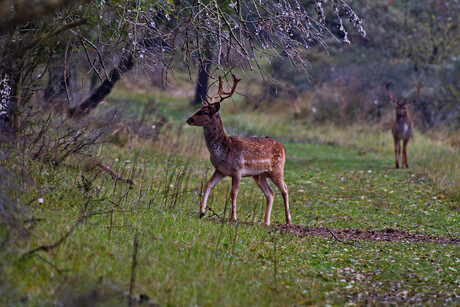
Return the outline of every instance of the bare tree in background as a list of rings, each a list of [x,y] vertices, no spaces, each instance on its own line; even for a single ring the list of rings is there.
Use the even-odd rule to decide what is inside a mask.
[[[44,72],[48,64],[57,60],[64,61],[64,72],[73,54],[84,53],[91,68],[85,75],[96,74],[101,83],[83,102],[72,101],[66,96],[67,103],[74,105],[72,114],[80,116],[87,114],[108,94],[118,79],[135,65],[147,70],[155,69],[162,71],[162,76],[165,81],[169,70],[176,66],[197,67],[198,63],[210,62],[216,70],[228,72],[237,67],[258,71],[265,77],[270,77],[264,70],[262,64],[274,57],[286,58],[306,74],[310,65],[301,52],[316,45],[325,45],[323,39],[330,33],[326,27],[325,9],[336,15],[343,42],[349,42],[348,35],[341,17],[346,17],[350,23],[361,35],[365,35],[360,19],[343,0],[315,0],[315,11],[309,13],[299,0],[274,1],[240,0],[224,2],[214,1],[199,2],[179,1],[148,1],[122,2],[117,1],[91,2],[66,0],[56,1],[38,1],[36,9],[25,17],[18,8],[25,3],[20,0],[10,0],[1,5],[0,15],[11,10],[9,22],[0,24],[2,44],[1,53],[4,59],[1,69],[1,92],[0,121],[14,128],[15,105],[24,105],[34,88],[33,84]],[[49,7],[47,2],[54,3],[50,10],[44,11]],[[211,59],[206,53],[211,52]]]

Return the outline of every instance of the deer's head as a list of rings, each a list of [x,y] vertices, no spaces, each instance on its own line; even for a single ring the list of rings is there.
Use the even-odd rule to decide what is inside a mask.
[[[219,75],[219,87],[218,91],[216,95],[212,97],[208,96],[211,100],[202,101],[203,107],[198,110],[194,115],[188,118],[187,123],[192,126],[200,126],[204,127],[209,125],[214,122],[218,115],[220,109],[220,105],[223,100],[232,96],[235,91],[237,85],[240,80],[233,74],[233,84],[230,92],[224,92],[223,87],[223,80]],[[214,102],[214,98],[215,99],[219,97],[220,101]]]
[[[418,99],[420,92],[421,84],[417,84],[417,93],[415,98],[413,99],[404,99],[402,100],[398,97],[394,98],[390,90],[390,87],[391,83],[387,83],[386,86],[387,91],[391,102],[395,108],[397,117],[407,117],[407,106],[413,103]]]
[[[193,126],[207,126],[211,123],[218,112],[220,108],[220,102],[217,102],[211,105],[206,105],[201,108],[192,116],[188,118],[186,122],[190,125]]]

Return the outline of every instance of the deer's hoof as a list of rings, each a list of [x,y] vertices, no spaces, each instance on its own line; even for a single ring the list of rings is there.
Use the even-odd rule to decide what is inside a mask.
[[[201,213],[200,211],[199,218],[201,219],[204,215],[205,217],[205,213]]]

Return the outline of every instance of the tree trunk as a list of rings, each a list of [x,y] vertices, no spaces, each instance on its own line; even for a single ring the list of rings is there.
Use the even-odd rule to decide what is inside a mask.
[[[121,77],[125,73],[132,69],[134,63],[132,53],[127,55],[122,55],[118,66],[113,68],[109,74],[109,79],[104,80],[104,82],[92,92],[92,94],[78,106],[69,110],[69,114],[71,117],[78,118],[82,117],[86,115],[100,103],[111,91],[115,84]]]
[[[194,105],[198,105],[202,103],[202,101],[206,101],[208,84],[209,74],[210,61],[205,61],[199,70],[196,87],[195,96],[193,103]]]
[[[47,86],[44,92],[44,99],[47,104],[51,105],[62,99],[64,97],[66,90],[66,83],[69,84],[69,73],[65,77],[62,71],[62,68],[56,65],[49,68],[48,71],[49,78],[48,79]]]

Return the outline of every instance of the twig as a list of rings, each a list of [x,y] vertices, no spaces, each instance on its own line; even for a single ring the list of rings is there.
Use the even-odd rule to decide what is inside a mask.
[[[88,19],[84,18],[83,18],[72,21],[66,24],[64,24],[60,27],[55,29],[48,33],[43,34],[23,46],[15,51],[16,55],[14,55],[18,58],[20,57],[26,52],[48,38],[61,33],[65,31],[74,27],[76,27],[86,23]]]
[[[112,206],[110,217],[109,235],[109,241],[111,241],[112,234],[113,224],[113,217],[114,209]]]
[[[97,69],[95,67],[93,62],[91,62],[90,55],[89,57],[88,51],[80,36],[80,42],[82,46],[86,56],[87,60],[91,67],[91,71],[90,69],[84,76],[84,78],[92,71],[96,72],[95,73],[98,77],[101,83],[105,81],[104,80]],[[83,84],[83,79],[82,81],[82,86]]]
[[[226,201],[224,209],[224,216],[221,220],[221,226],[220,231],[218,237],[218,238],[215,249],[214,258],[214,260],[217,256],[219,245],[222,238],[223,233],[224,221],[226,213],[228,201]],[[228,196],[228,189],[227,187],[227,193],[226,193]]]
[[[133,306],[134,302],[133,295],[135,283],[135,272],[137,264],[138,243],[138,234],[137,229],[136,231],[133,242],[132,267],[131,265],[131,275],[129,289],[129,293],[128,306]]]
[[[136,229],[137,228],[131,225],[116,225],[104,226],[104,225],[102,226],[94,225],[95,227],[104,228],[110,228],[108,229],[117,228],[132,228]]]
[[[109,174],[115,179],[120,181],[124,181],[132,185],[135,185],[136,187],[137,183],[132,179],[128,178],[127,179],[123,178],[120,174],[111,169],[110,166],[109,166],[102,161],[98,159],[95,159],[94,165],[95,167],[99,167],[104,171]]]
[[[54,264],[43,257],[39,255],[37,257],[49,265],[59,274],[64,273],[62,272],[68,271],[68,269],[62,270],[56,267]]]
[[[335,235],[333,232],[326,227],[324,228],[338,241],[344,244],[349,245],[354,245],[354,243],[346,242],[341,240],[336,236]]]
[[[67,233],[56,242],[56,243],[48,245],[43,245],[36,248],[26,253],[20,257],[20,260],[28,257],[39,251],[43,251],[47,252],[55,248],[64,242],[71,234],[78,224],[82,222],[84,220],[84,216],[80,216],[80,217],[74,224]]]
[[[33,218],[24,219],[23,222],[25,224],[39,222],[44,221],[47,219],[41,218],[37,218],[31,217]]]
[[[276,232],[274,232],[272,236],[273,242],[273,252],[274,270],[274,279],[276,283],[277,275],[277,249]]]
[[[113,211],[104,211],[100,212],[97,212],[86,215],[81,215],[68,232],[55,243],[48,245],[43,245],[36,248],[22,255],[19,259],[20,260],[21,260],[33,255],[35,253],[40,251],[44,251],[47,252],[57,247],[61,244],[68,238],[78,225],[79,224],[87,218],[97,215],[98,215],[110,213]]]
[[[230,270],[233,262],[233,260],[235,253],[235,247],[238,234],[239,223],[237,222],[236,224],[235,233],[232,244],[231,256],[229,265],[228,270]]]
[[[446,231],[448,235],[454,243],[460,242],[460,239],[458,238],[454,238],[450,233],[445,225],[442,225],[445,230]]]
[[[218,214],[208,205],[207,208],[213,215],[212,214],[209,218],[213,217],[214,215],[218,217],[220,219],[222,219],[222,217]]]
[[[110,202],[116,206],[118,208],[120,208],[120,205],[114,201],[110,199],[109,198],[109,202]]]

